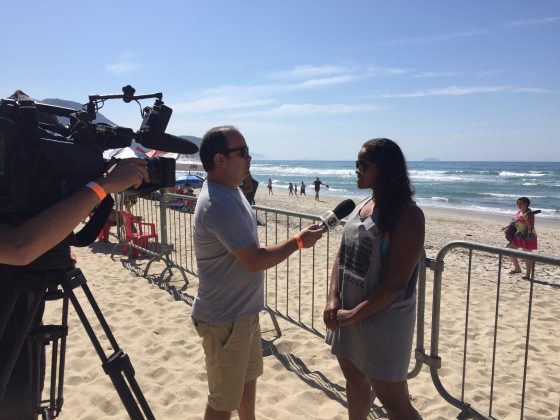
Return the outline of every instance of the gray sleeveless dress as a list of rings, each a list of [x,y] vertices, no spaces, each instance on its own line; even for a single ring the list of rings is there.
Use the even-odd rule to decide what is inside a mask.
[[[356,367],[369,378],[387,381],[402,381],[406,379],[411,352],[416,316],[416,284],[418,269],[416,269],[408,283],[407,289],[386,309],[354,324],[338,328],[334,333],[329,330],[326,339],[327,343],[331,344],[333,354],[351,360]],[[349,217],[343,232],[339,265],[339,290],[342,309],[351,309],[368,298],[372,290],[378,283],[383,281],[383,273],[390,250],[387,243],[376,226],[377,215],[375,209],[371,216],[360,218],[359,211],[367,201],[363,201]]]

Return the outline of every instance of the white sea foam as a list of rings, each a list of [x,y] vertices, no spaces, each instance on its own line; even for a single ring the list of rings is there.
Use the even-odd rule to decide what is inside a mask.
[[[531,171],[527,173],[519,172],[501,171],[498,176],[507,177],[541,177],[549,175],[546,173],[541,172],[537,171]]]

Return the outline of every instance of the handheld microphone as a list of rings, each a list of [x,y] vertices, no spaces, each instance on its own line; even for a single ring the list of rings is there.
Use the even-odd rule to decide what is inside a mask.
[[[353,200],[347,199],[337,205],[333,211],[329,211],[321,216],[321,220],[326,229],[331,230],[339,224],[341,219],[347,216],[354,210],[356,206]]]

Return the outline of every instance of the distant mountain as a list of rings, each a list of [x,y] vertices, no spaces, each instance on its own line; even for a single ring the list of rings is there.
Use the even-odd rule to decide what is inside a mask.
[[[426,158],[421,161],[428,161],[435,162],[440,161],[440,159],[432,157],[428,157],[430,158]]]

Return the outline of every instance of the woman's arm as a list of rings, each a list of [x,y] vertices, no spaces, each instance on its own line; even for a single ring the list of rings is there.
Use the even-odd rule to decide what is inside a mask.
[[[16,227],[0,223],[0,263],[12,265],[27,265],[63,240],[91,211],[99,202],[99,198],[94,191],[87,187],[83,187],[71,196],[59,202]],[[130,187],[138,188],[144,181],[149,182],[145,159],[127,159],[114,166],[105,178],[100,178],[96,181],[108,194],[122,191]]]
[[[395,228],[391,233],[391,238],[388,268],[386,278],[374,288],[369,298],[350,310],[338,310],[337,317],[339,326],[351,324],[381,311],[388,307],[406,288],[419,260],[424,243],[425,231],[425,222],[423,212],[417,207],[408,206],[403,209],[402,214]]]
[[[339,296],[339,261],[341,249],[339,249],[333,265],[326,305],[324,311],[324,321],[327,327],[328,328],[334,331],[338,328],[337,321],[337,311],[342,307]]]

